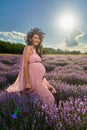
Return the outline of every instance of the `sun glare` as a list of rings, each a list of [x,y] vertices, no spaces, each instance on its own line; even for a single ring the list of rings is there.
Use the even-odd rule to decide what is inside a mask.
[[[69,30],[73,29],[75,25],[75,20],[72,16],[68,15],[64,15],[66,16],[62,16],[59,20],[59,27],[64,30],[66,31]]]

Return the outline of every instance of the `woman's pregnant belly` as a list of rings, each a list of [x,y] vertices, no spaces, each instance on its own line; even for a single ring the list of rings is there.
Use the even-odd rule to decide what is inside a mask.
[[[41,62],[33,62],[29,64],[29,76],[33,79],[42,81],[43,77],[46,75],[46,70],[44,66]]]

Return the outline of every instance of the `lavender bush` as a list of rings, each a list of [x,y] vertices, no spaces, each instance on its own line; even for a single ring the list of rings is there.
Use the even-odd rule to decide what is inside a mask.
[[[33,95],[26,93],[15,92],[10,94],[6,92],[5,91],[4,89],[14,82],[17,76],[19,71],[19,67],[21,56],[0,56],[0,130],[17,130],[15,129],[21,130],[25,130],[23,129],[30,130],[49,130],[47,129],[56,130],[86,130],[87,128],[87,56],[83,56],[79,55],[79,56],[72,55],[72,56],[68,55],[68,56],[61,55],[59,56],[44,56],[43,63],[46,68],[47,72],[46,74],[47,78],[51,85],[55,88],[57,92],[54,96],[56,100],[56,105],[51,108],[46,106],[46,104],[42,102],[44,101],[38,96],[40,95]]]

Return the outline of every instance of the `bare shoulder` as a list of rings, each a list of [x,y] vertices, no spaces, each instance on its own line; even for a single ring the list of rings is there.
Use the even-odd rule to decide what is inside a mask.
[[[25,47],[26,51],[26,53],[31,54],[32,54],[32,49],[30,45],[26,45]]]
[[[31,49],[31,46],[30,45],[26,45],[25,48],[30,49]]]

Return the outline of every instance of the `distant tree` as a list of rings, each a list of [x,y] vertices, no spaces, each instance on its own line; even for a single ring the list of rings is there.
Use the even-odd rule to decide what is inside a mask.
[[[18,54],[22,54],[23,50],[25,46],[26,45],[24,45],[20,43],[12,43],[4,41],[1,41],[0,39],[0,53],[5,53]],[[45,47],[42,48],[42,53],[45,54],[81,54],[81,52],[79,51],[74,51],[76,50],[71,51],[67,50],[64,51],[60,49],[54,49],[50,47],[49,48]],[[87,52],[85,53],[86,55],[87,53]]]
[[[22,54],[23,50],[23,49],[25,45],[18,43],[12,43],[4,41],[1,41],[0,39],[0,53],[7,53],[18,54]]]

